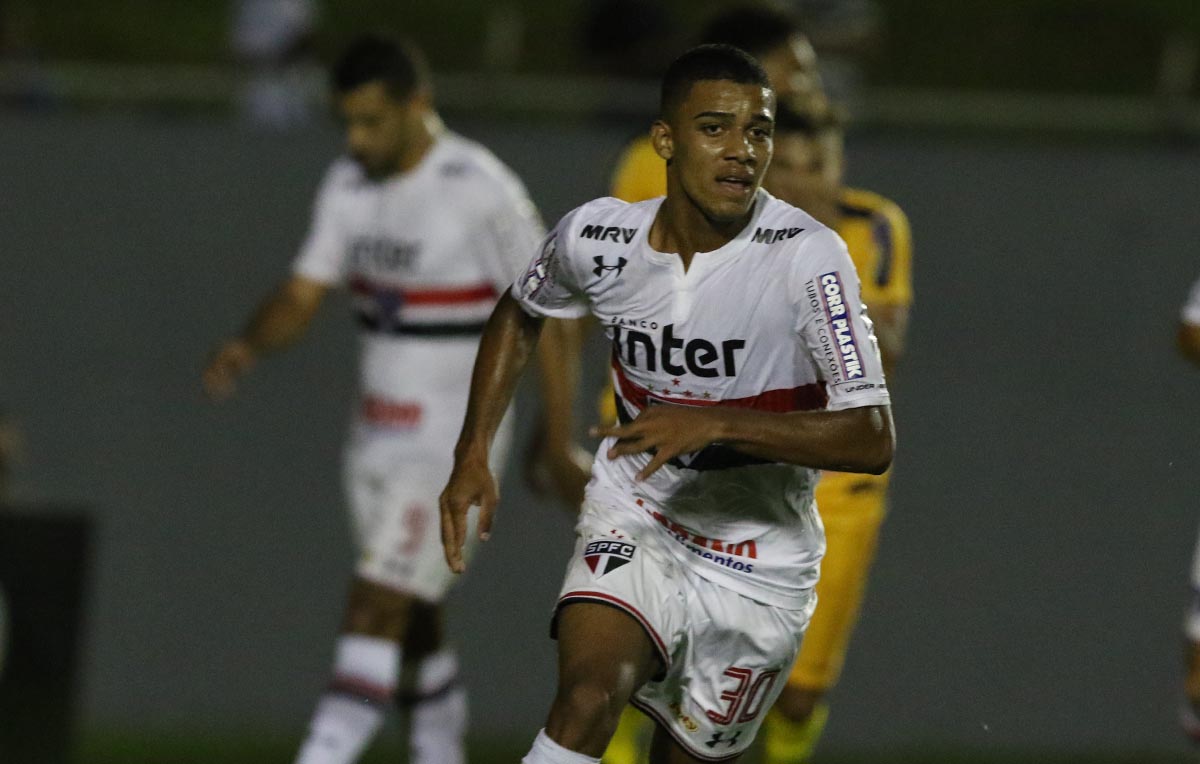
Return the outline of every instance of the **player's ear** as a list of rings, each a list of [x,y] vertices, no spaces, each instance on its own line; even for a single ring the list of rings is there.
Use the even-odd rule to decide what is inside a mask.
[[[650,135],[652,144],[656,153],[664,160],[669,161],[673,158],[674,151],[673,140],[670,127],[663,120],[656,120],[651,127]]]

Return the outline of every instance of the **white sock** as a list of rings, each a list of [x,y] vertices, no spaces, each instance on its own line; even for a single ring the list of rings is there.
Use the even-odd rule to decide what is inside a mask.
[[[414,687],[415,695],[410,722],[410,760],[412,764],[465,764],[466,758],[464,742],[468,716],[466,691],[458,682],[458,663],[454,652],[447,648],[422,658],[417,668]]]
[[[399,646],[391,640],[346,633],[339,638],[336,649],[333,679],[318,704],[310,725],[310,732],[297,757],[296,764],[352,764],[379,730],[395,689],[401,656]]]
[[[555,742],[547,736],[543,728],[538,734],[529,753],[522,760],[522,764],[599,764],[600,759],[591,757],[566,749]]]

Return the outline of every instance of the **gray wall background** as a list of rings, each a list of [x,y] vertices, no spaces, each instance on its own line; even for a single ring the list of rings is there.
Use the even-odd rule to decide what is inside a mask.
[[[1134,749],[1181,747],[1174,720],[1179,684],[1179,627],[1197,518],[1200,373],[1172,355],[1176,311],[1200,269],[1199,150],[1145,145],[1065,145],[861,134],[850,143],[852,181],[898,200],[911,217],[916,245],[916,304],[910,353],[893,385],[900,441],[893,505],[860,629],[837,698],[827,746],[860,749],[914,745]],[[99,537],[85,666],[84,715],[90,726],[191,730],[267,729],[299,735],[325,677],[352,551],[339,488],[338,452],[355,380],[353,330],[340,300],[325,309],[307,343],[261,366],[236,400],[217,408],[201,400],[197,379],[204,357],[283,273],[306,224],[311,193],[339,142],[332,130],[274,136],[211,120],[7,116],[0,121],[0,398],[25,429],[30,453],[17,485],[23,499],[87,503],[95,508]],[[571,544],[570,519],[532,500],[512,475],[496,533],[452,601],[479,733],[533,736],[549,703],[555,667],[545,624]],[[628,132],[618,127],[458,122],[454,126],[488,143],[521,174],[549,220],[603,191],[609,166]]]

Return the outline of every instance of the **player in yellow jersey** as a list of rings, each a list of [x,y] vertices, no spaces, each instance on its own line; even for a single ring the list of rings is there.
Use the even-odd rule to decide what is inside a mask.
[[[874,192],[844,187],[843,133],[838,115],[832,109],[801,111],[782,108],[777,113],[774,159],[764,185],[773,195],[802,208],[836,230],[846,242],[862,283],[862,296],[873,319],[885,370],[890,379],[903,350],[912,296],[911,271],[911,239],[907,219],[897,205]],[[827,551],[817,589],[819,603],[786,688],[766,721],[766,764],[790,764],[809,760],[829,712],[823,698],[837,681],[859,610],[885,510],[889,474],[865,477],[827,471],[816,489],[816,502],[826,529]]]
[[[898,206],[875,193],[843,186],[843,132],[836,112],[819,100],[811,99],[807,108],[778,108],[774,157],[765,185],[771,193],[805,210],[836,230],[845,240],[862,282],[863,298],[873,319],[886,371],[891,375],[903,350],[911,297],[911,239],[907,220]],[[859,609],[885,511],[888,476],[865,476],[826,472],[817,488],[817,504],[826,528],[827,550],[818,587],[818,605],[787,686],[768,718],[765,728],[766,764],[793,764],[810,760],[829,713],[823,697],[836,683]],[[617,170],[613,195],[632,201],[655,196],[653,182],[663,171],[661,158],[656,167],[636,153],[636,145],[625,155],[628,161],[646,164],[640,180],[628,165]],[[604,759],[605,764],[633,764],[639,761],[640,718],[627,711]],[[602,398],[605,417],[613,417],[611,393]]]

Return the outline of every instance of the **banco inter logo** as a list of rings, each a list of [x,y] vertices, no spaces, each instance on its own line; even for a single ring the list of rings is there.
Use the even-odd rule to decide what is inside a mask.
[[[591,541],[586,547],[584,558],[590,569],[598,576],[602,576],[630,562],[636,550],[636,546],[622,541],[608,540]]]
[[[701,338],[687,338],[675,336],[673,323],[664,326],[656,344],[654,335],[611,323],[613,347],[619,356],[624,349],[625,361],[629,367],[644,368],[650,372],[656,372],[660,364],[664,372],[677,376],[691,374],[698,377],[713,378],[721,376],[732,377],[737,375],[737,353],[744,350],[747,343],[742,339],[726,339],[717,343]],[[676,351],[680,351],[684,364],[675,363]]]
[[[594,256],[593,259],[597,266],[593,269],[593,273],[598,277],[602,277],[607,273],[615,270],[614,277],[619,278],[623,269],[626,265],[628,261],[626,257],[617,257],[615,266],[607,264],[602,256]]]

